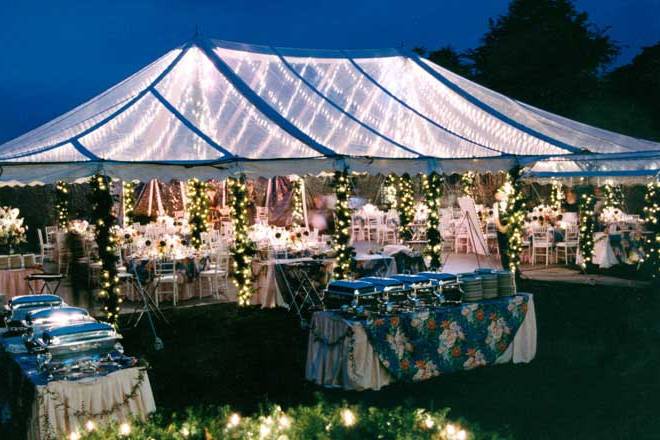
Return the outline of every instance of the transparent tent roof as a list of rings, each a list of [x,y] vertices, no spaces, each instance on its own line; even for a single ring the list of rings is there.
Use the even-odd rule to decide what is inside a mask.
[[[384,172],[461,172],[465,170],[491,171],[506,170],[516,164],[529,165],[529,173],[545,176],[557,175],[654,174],[660,169],[660,144],[629,137],[582,124],[526,105],[473,83],[414,54],[394,50],[360,51],[306,50],[256,46],[199,38],[171,51],[107,91],[54,120],[0,146],[1,181],[27,183],[77,179],[98,172],[125,179],[205,177],[222,177],[241,172],[263,176],[315,173],[349,166],[353,171]]]

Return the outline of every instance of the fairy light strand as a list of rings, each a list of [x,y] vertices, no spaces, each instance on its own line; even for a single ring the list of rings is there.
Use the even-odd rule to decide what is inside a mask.
[[[60,230],[66,230],[68,225],[69,217],[69,192],[68,185],[63,181],[58,181],[56,184],[56,192],[55,205],[57,217],[57,225]]]
[[[552,180],[549,202],[550,206],[558,211],[560,210],[563,202],[565,198],[562,183],[556,179]]]
[[[386,176],[383,186],[383,190],[382,194],[383,200],[383,204],[387,210],[397,209],[397,176],[392,173]]]
[[[580,224],[579,231],[579,248],[582,258],[581,268],[586,271],[591,270],[594,247],[594,242],[593,235],[595,230],[596,224],[594,209],[596,203],[596,199],[594,195],[590,193],[585,193],[580,196],[579,207]]]
[[[133,223],[134,216],[135,202],[136,202],[135,195],[135,181],[122,181],[122,194],[124,206],[124,210],[123,214],[124,220],[124,227]]]
[[[499,191],[505,195],[505,199],[498,204],[499,215],[506,225],[506,230],[509,258],[509,269],[514,273],[518,273],[521,262],[521,256],[523,248],[523,234],[525,214],[525,202],[520,179],[521,167],[515,167],[506,174],[505,181]]]
[[[426,205],[428,206],[427,225],[427,230],[426,234],[427,242],[424,253],[430,257],[430,269],[435,270],[440,269],[441,265],[442,238],[439,230],[440,222],[439,209],[443,191],[443,179],[436,171],[428,175],[423,175],[422,180],[422,186],[425,197]]]
[[[462,194],[467,197],[470,197],[474,199],[475,195],[475,188],[476,180],[477,176],[475,172],[471,171],[467,171],[461,175],[461,179],[460,181]]]
[[[334,278],[338,280],[350,279],[353,272],[355,263],[354,256],[354,248],[350,246],[351,234],[351,226],[352,220],[349,205],[349,199],[352,187],[352,181],[347,170],[335,172],[333,183],[335,189],[336,199],[335,215],[336,220],[333,237],[333,248],[336,255],[336,264],[333,271]]]
[[[300,226],[304,224],[303,194],[302,193],[303,186],[303,182],[302,178],[296,176],[292,178],[292,203],[293,207],[292,214],[292,226]]]
[[[243,174],[238,178],[227,178],[227,187],[231,194],[231,216],[233,224],[234,234],[234,244],[231,249],[233,264],[232,279],[238,290],[237,295],[239,306],[246,306],[250,304],[250,299],[254,293],[254,289],[252,279],[252,259],[256,252],[256,248],[255,244],[248,236],[249,221],[248,214],[248,199],[246,179]]]
[[[398,179],[398,200],[397,207],[399,215],[399,236],[402,241],[408,241],[412,239],[413,235],[412,224],[415,214],[415,204],[412,180],[409,174],[405,173]]]
[[[208,230],[209,202],[207,187],[207,183],[202,181],[197,178],[193,178],[188,181],[187,189],[189,224],[191,239],[191,244],[195,249],[199,249],[202,244],[202,240],[201,235]]]
[[[103,317],[106,321],[116,327],[118,323],[121,301],[119,279],[117,273],[118,251],[117,242],[111,231],[112,226],[116,225],[116,218],[113,212],[113,198],[110,191],[111,178],[101,175],[95,175],[90,178],[91,193],[90,198],[92,209],[92,219],[95,226],[95,236],[98,247],[99,258],[102,264],[100,278],[100,288],[98,296],[102,303]]]
[[[643,247],[644,251],[643,264],[654,280],[660,279],[660,180],[655,180],[647,184],[644,202],[643,215],[646,230],[650,233],[645,236]]]

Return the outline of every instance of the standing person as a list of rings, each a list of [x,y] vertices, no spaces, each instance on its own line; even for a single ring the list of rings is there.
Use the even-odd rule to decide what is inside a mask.
[[[510,261],[508,250],[508,238],[507,234],[508,226],[508,222],[506,218],[500,210],[501,202],[505,201],[506,196],[503,192],[498,190],[495,195],[495,199],[496,201],[493,206],[493,215],[497,229],[497,240],[499,249],[499,253],[502,266],[503,269],[508,269]]]
[[[67,234],[66,239],[66,243],[69,253],[69,266],[72,292],[74,305],[85,307],[85,306],[92,307],[92,296],[89,281],[89,268],[85,258],[83,240],[80,234],[74,230],[70,230]],[[86,293],[85,298],[80,298],[83,291]],[[84,300],[88,304],[83,304]]]

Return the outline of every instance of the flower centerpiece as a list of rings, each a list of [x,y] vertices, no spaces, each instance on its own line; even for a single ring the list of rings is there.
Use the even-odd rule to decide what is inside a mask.
[[[608,206],[603,209],[600,215],[601,222],[607,225],[613,223],[621,222],[626,220],[626,215],[619,208],[612,206]]]
[[[0,245],[8,246],[9,253],[13,253],[14,247],[26,242],[26,236],[27,226],[23,225],[24,219],[19,217],[20,213],[19,209],[6,206],[2,206],[0,209]]]

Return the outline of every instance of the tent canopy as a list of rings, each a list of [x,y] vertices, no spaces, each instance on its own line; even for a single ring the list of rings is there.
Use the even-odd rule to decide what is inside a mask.
[[[383,172],[461,172],[466,170],[489,171],[506,170],[517,164],[528,165],[531,173],[543,176],[557,175],[654,174],[660,169],[660,144],[613,133],[551,114],[491,91],[411,53],[394,49],[362,51],[284,49],[197,38],[171,51],[112,88],[58,118],[0,146],[1,181],[6,182],[49,182],[82,178],[97,172],[124,179],[207,177],[220,178],[242,172],[265,177],[292,174],[312,174],[348,166],[354,171]]]

